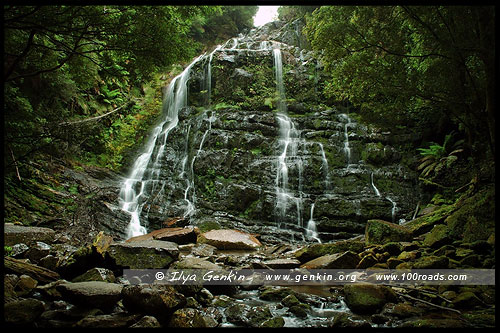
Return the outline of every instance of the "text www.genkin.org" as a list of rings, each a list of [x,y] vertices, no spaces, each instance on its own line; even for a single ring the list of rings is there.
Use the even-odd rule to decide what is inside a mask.
[[[206,285],[295,285],[329,285],[359,283],[386,284],[473,284],[494,285],[495,277],[494,270],[413,270],[409,271],[403,270],[346,270],[324,269],[307,270],[299,269],[266,269],[218,270],[190,269],[146,269],[144,270],[124,270],[124,277],[132,284],[152,283],[156,284],[189,285],[201,284]]]

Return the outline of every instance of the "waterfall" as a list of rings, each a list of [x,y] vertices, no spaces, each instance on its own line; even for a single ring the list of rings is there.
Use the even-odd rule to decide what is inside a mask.
[[[396,202],[392,199],[390,197],[386,197],[386,199],[392,203],[392,211],[391,209],[392,222],[395,223],[396,206]]]
[[[375,185],[374,182],[373,171],[371,174],[371,185],[374,190],[376,195],[379,197],[381,196],[380,192],[379,191]]]
[[[276,117],[279,127],[279,143],[281,152],[277,160],[277,171],[275,183],[276,187],[276,196],[277,196],[275,209],[279,223],[285,221],[287,208],[289,201],[295,202],[297,217],[297,225],[302,227],[302,209],[303,205],[302,194],[302,172],[303,166],[301,157],[297,155],[298,153],[298,144],[300,140],[300,131],[297,130],[292,120],[288,117],[283,79],[282,58],[280,49],[273,49],[274,65],[275,69],[276,87],[278,95],[278,108]],[[298,197],[295,197],[293,192],[290,191],[288,181],[288,162],[294,162],[298,169],[299,185]]]
[[[347,121],[344,125],[344,151],[346,156],[347,162],[347,167],[349,168],[351,164],[351,149],[349,143],[348,127],[350,126],[351,122],[350,117],[346,114],[341,114],[341,116]]]
[[[319,145],[322,158],[322,167],[324,175],[325,187],[326,190],[330,190],[331,188],[331,184],[329,172],[328,161],[327,161],[323,145],[322,143],[318,142],[318,146]]]
[[[307,224],[306,231],[306,235],[307,237],[315,240],[321,243],[321,240],[319,239],[317,231],[315,222],[313,218],[314,212],[315,203],[312,203],[310,213],[310,218]]]
[[[127,237],[132,237],[144,234],[148,231],[140,222],[140,217],[144,205],[157,186],[160,181],[160,167],[168,136],[171,130],[177,126],[179,110],[187,105],[187,82],[192,66],[205,56],[204,54],[195,59],[184,71],[172,80],[167,88],[167,92],[164,97],[162,108],[166,118],[153,130],[153,134],[146,145],[143,152],[136,160],[128,177],[123,183],[121,187],[119,197],[121,209],[131,215],[131,218],[127,230]]]

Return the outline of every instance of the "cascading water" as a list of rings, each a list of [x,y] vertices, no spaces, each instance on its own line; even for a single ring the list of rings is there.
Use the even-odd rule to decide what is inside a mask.
[[[349,138],[348,129],[351,125],[351,121],[350,117],[346,114],[341,114],[341,116],[346,122],[344,125],[344,151],[346,156],[347,162],[347,167],[349,168],[351,164],[351,149],[349,143]]]
[[[312,203],[310,213],[310,218],[307,224],[306,231],[306,237],[313,239],[320,243],[321,243],[321,240],[319,239],[316,227],[316,224],[313,217],[314,213],[314,211],[315,203]]]
[[[276,186],[276,210],[278,223],[285,222],[288,203],[290,201],[294,202],[296,207],[297,220],[296,224],[302,228],[302,209],[303,205],[302,190],[302,173],[303,165],[301,157],[298,154],[298,145],[301,143],[300,134],[292,120],[288,117],[283,79],[283,72],[282,65],[281,50],[277,48],[273,50],[276,83],[278,95],[278,111],[276,117],[279,127],[279,142],[281,154],[278,157],[277,163]],[[297,197],[290,191],[288,181],[288,163],[292,163],[298,168],[299,185]]]
[[[372,171],[371,176],[371,185],[376,195],[376,196],[380,197],[381,195],[377,187],[375,186],[374,181],[374,176]]]
[[[204,55],[201,55],[194,60],[184,71],[172,80],[167,88],[167,92],[164,97],[163,106],[163,111],[166,115],[164,121],[154,129],[153,134],[145,148],[144,152],[137,159],[128,178],[124,182],[120,191],[120,208],[124,211],[130,214],[131,218],[126,232],[128,237],[132,237],[144,234],[148,231],[140,222],[140,217],[144,205],[149,197],[160,181],[160,170],[161,162],[170,131],[176,127],[179,121],[178,116],[179,110],[187,105],[187,82],[192,66],[198,62]]]

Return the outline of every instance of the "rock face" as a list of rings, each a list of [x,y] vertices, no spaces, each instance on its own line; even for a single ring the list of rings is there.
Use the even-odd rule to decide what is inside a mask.
[[[253,250],[263,245],[253,235],[237,230],[222,229],[220,230],[215,230],[209,231],[200,235],[197,242],[208,244],[214,246],[218,249],[229,250]]]
[[[225,228],[237,228],[241,222],[251,232],[262,234],[263,238],[274,242],[308,239],[308,221],[314,222],[317,232],[316,238],[325,241],[343,239],[362,234],[369,219],[380,219],[396,222],[412,213],[420,197],[416,182],[416,174],[401,162],[404,156],[400,148],[419,139],[384,132],[359,122],[360,117],[347,107],[337,106],[323,94],[323,85],[327,78],[314,54],[307,50],[298,21],[293,24],[277,24],[253,30],[248,34],[229,41],[209,54],[196,60],[189,67],[187,106],[176,110],[178,119],[169,132],[166,144],[160,143],[154,149],[162,152],[161,160],[149,165],[156,170],[147,173],[157,175],[160,186],[155,187],[142,207],[141,224],[151,230],[160,229],[165,220],[186,215],[193,226],[208,221],[216,221]]]
[[[51,243],[54,239],[55,235],[55,231],[51,229],[42,227],[29,227],[16,225],[8,223],[4,225],[4,244],[7,246],[11,246],[19,243],[30,244],[28,243],[38,242]]]

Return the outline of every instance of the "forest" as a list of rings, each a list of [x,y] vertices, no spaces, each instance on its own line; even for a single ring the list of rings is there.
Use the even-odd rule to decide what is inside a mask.
[[[393,287],[377,284],[322,285],[309,292],[294,287],[219,285],[194,285],[190,288],[174,285],[125,283],[124,269],[217,269],[312,270],[318,269],[457,270],[483,269],[486,282],[495,267],[495,227],[496,8],[492,6],[336,6],[279,6],[276,20],[259,27],[253,23],[260,6],[4,5],[4,239],[5,321],[8,326],[25,327],[495,327],[494,282]]]

